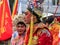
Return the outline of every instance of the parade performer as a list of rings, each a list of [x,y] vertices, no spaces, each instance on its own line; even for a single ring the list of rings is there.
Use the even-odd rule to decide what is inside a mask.
[[[35,30],[33,30],[33,36],[32,41],[32,45],[52,45],[53,38],[48,28],[44,28],[44,25],[43,28],[40,28],[40,27]],[[29,30],[31,29],[29,29],[26,36],[25,44],[28,45],[29,37],[30,31]]]
[[[50,27],[50,30],[53,36],[53,45],[58,45],[59,41],[58,43],[59,37],[58,38],[60,27],[58,20],[57,22],[57,18],[54,18],[54,20]]]
[[[11,45],[23,45],[24,44],[24,40],[26,31],[26,25],[23,18],[23,15],[17,15],[17,17],[15,17],[15,19],[14,23],[17,23],[16,24],[16,28],[12,35],[11,41]],[[22,17],[21,18],[21,16],[22,16]],[[15,21],[16,21],[17,22],[15,22]]]

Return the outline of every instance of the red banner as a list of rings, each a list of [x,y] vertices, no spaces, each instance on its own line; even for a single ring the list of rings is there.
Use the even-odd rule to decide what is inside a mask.
[[[11,13],[10,8],[8,2],[8,0],[1,0],[0,3],[0,41],[9,39],[12,35],[12,23],[11,14],[10,11]]]

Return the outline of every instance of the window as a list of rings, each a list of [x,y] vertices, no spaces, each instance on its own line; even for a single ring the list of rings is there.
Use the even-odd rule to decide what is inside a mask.
[[[52,0],[53,5],[60,5],[60,0]]]

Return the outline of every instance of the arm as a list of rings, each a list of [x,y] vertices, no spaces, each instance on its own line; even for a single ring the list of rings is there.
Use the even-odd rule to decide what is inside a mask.
[[[52,45],[52,39],[54,38],[50,37],[47,37],[46,34],[43,34],[40,38],[39,36],[39,41],[38,45]]]
[[[11,41],[11,45],[15,45],[18,40],[18,33],[16,32],[15,31],[12,35]]]

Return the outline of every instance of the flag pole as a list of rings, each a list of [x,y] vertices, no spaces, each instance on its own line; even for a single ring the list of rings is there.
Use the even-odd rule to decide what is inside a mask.
[[[22,14],[22,5],[20,1],[20,4],[19,2],[20,6],[18,6],[18,15],[21,14]]]
[[[15,14],[16,12],[17,14],[16,10],[17,12],[17,8],[18,0],[15,0],[13,8],[12,17],[13,18]]]

